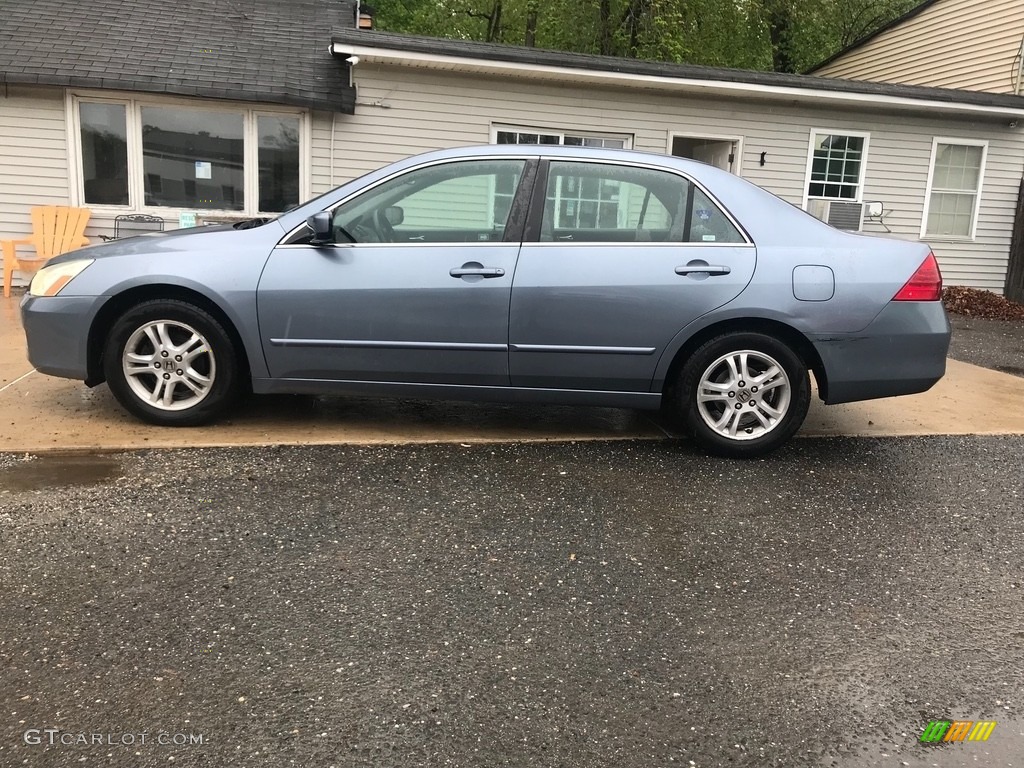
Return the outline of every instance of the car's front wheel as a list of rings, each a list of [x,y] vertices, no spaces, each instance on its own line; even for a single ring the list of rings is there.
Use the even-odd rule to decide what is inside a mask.
[[[712,454],[737,458],[760,456],[774,450],[790,439],[804,421],[810,403],[810,387],[807,367],[798,354],[780,340],[762,333],[744,332],[725,334],[709,340],[692,354],[681,370],[672,405],[683,419],[687,430],[699,445]]]
[[[145,421],[162,426],[192,426],[210,422],[224,412],[236,395],[238,377],[238,356],[230,337],[218,320],[201,308],[179,300],[154,300],[140,303],[123,314],[113,325],[107,337],[103,360],[106,379],[113,394],[126,410]]]

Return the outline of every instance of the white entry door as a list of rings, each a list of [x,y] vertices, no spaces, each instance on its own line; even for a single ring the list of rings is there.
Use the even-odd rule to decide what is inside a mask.
[[[708,138],[679,136],[673,136],[671,154],[678,157],[682,157],[706,163],[733,173],[738,173],[738,149],[739,141],[735,139]]]

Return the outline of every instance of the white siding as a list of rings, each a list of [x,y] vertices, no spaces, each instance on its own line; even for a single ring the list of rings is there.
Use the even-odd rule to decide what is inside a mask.
[[[489,143],[492,123],[564,130],[633,135],[634,149],[667,153],[670,133],[743,136],[742,175],[798,206],[803,202],[809,138],[812,129],[856,130],[871,133],[863,201],[881,200],[889,213],[884,221],[898,238],[919,239],[933,136],[959,137],[990,140],[977,237],[972,243],[931,242],[948,282],[1002,291],[1007,262],[1012,221],[1024,156],[1021,134],[1002,123],[805,108],[747,101],[731,102],[669,96],[644,91],[590,90],[394,67],[356,66],[359,95],[355,115],[337,117],[333,182],[329,181],[329,118],[315,120],[313,153],[314,167],[314,194],[409,154],[438,148]],[[868,222],[864,231],[884,233],[882,226]]]
[[[1014,93],[1015,60],[1024,38],[1024,3],[1019,0],[939,0],[931,6],[815,71],[813,74],[848,79],[954,88],[1001,93]]]
[[[43,89],[12,86],[0,91],[0,239],[21,238],[31,233],[29,208],[39,205],[69,205],[69,191],[64,92],[59,89]],[[30,250],[18,252],[31,256]]]
[[[64,90],[11,86],[0,91],[0,239],[21,238],[31,233],[30,208],[39,205],[69,205],[69,191]],[[18,254],[32,256],[31,248],[19,247]],[[13,280],[16,285],[24,283],[17,271]]]

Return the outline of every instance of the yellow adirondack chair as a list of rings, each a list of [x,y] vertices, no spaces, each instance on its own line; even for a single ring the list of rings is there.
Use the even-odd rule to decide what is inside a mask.
[[[4,297],[9,297],[14,269],[33,272],[39,269],[50,258],[90,243],[83,234],[91,214],[90,209],[59,206],[38,206],[31,209],[33,235],[26,238],[1,241],[4,267],[3,286]],[[33,246],[37,254],[32,257],[18,257],[16,247],[26,245]]]

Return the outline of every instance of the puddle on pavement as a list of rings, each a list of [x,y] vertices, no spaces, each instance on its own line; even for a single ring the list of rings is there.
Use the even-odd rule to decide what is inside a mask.
[[[58,454],[45,454],[35,456],[28,460],[19,460],[11,465],[0,468],[0,491],[27,491],[48,490],[72,486],[93,485],[102,483],[121,474],[121,464],[117,457],[108,455]]]

